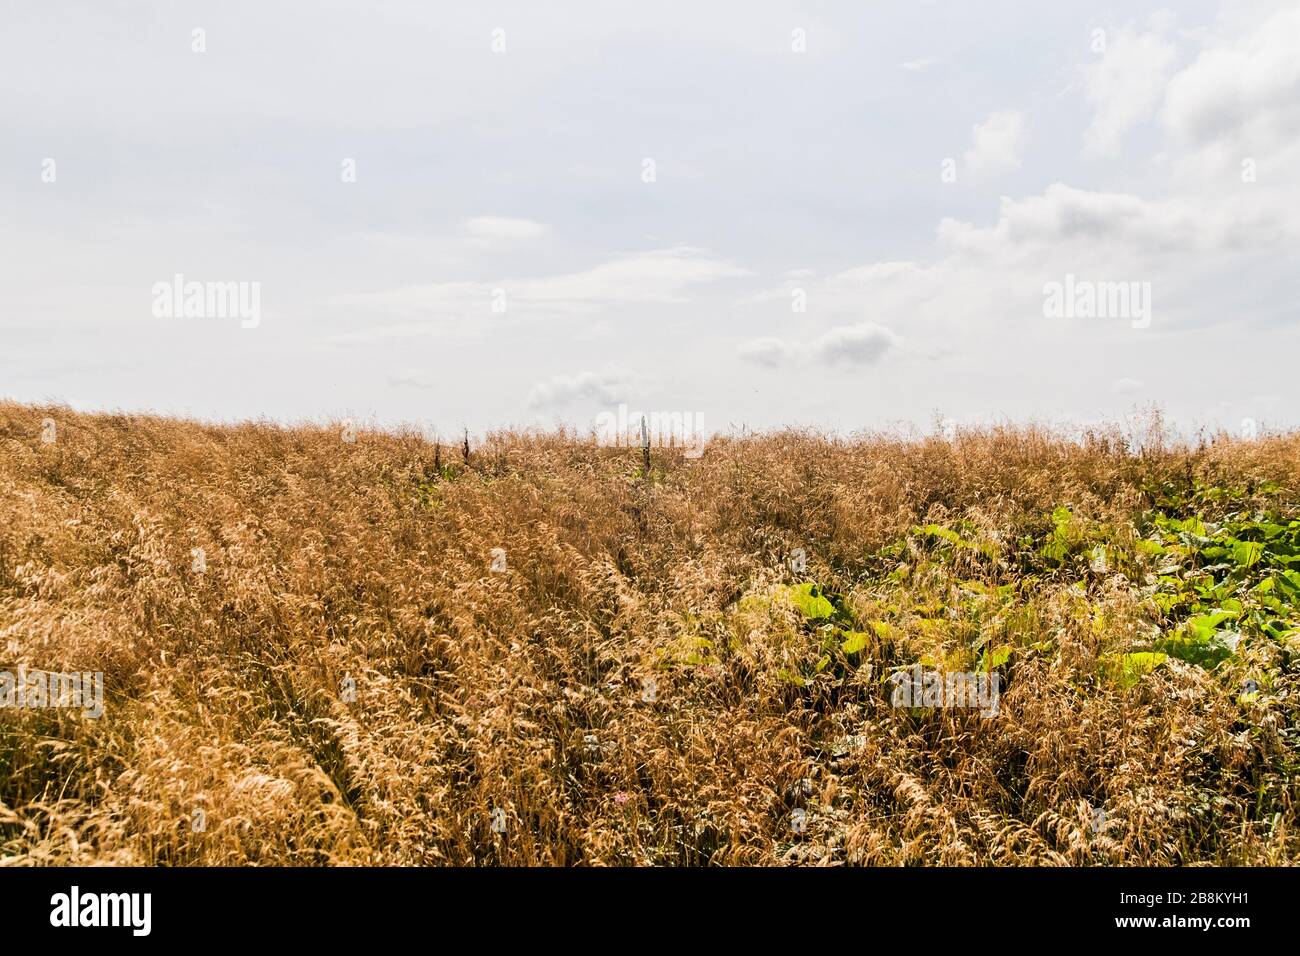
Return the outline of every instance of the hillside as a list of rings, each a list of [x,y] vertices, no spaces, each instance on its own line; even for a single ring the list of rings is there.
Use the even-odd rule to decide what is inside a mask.
[[[1300,436],[1131,447],[1117,430],[1070,441],[1034,427],[959,433],[952,440],[867,437],[847,442],[800,431],[712,441],[700,459],[657,448],[645,475],[639,450],[600,448],[580,435],[500,433],[470,444],[335,427],[228,426],[0,404],[0,669],[103,674],[103,716],[49,706],[0,708],[0,853],[9,864],[281,864],[1289,864],[1299,862]],[[997,683],[996,708],[897,702],[898,674],[972,674]]]

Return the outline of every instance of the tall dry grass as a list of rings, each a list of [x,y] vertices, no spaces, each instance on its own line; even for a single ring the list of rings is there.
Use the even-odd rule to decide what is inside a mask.
[[[793,578],[784,561],[797,546],[808,554],[807,578],[844,592],[865,615],[881,597],[866,586],[880,552],[920,522],[966,519],[993,536],[1010,537],[1062,503],[1101,521],[1131,523],[1150,480],[1274,482],[1300,490],[1300,437],[1132,450],[1117,431],[1098,431],[1074,443],[1033,428],[962,433],[953,442],[869,437],[846,442],[799,431],[712,442],[699,461],[657,449],[651,475],[639,475],[639,451],[599,448],[579,435],[502,433],[473,446],[467,463],[456,440],[438,447],[415,434],[360,433],[348,444],[337,427],[220,426],[0,403],[0,666],[104,672],[107,713],[97,721],[66,710],[0,710],[0,852],[8,863],[37,864],[919,864],[1284,864],[1300,859],[1296,814],[1297,686],[1293,656],[1284,652],[1268,698],[1243,706],[1229,676],[1185,665],[1160,669],[1129,690],[1097,678],[1098,655],[1127,646],[1143,623],[1142,594],[1118,581],[1044,586],[1013,637],[1051,646],[1018,664],[996,719],[961,710],[917,714],[891,708],[879,682],[884,667],[917,658],[924,636],[906,630],[874,641],[862,667],[798,688],[778,675],[807,640],[788,608],[742,600]],[[505,549],[506,571],[490,571],[492,548]],[[793,809],[806,810],[807,832],[791,832]],[[42,419],[56,420],[57,440],[41,442]],[[203,549],[207,570],[194,571],[192,549]]]

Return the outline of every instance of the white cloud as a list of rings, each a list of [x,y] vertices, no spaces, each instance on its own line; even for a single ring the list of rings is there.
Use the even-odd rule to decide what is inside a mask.
[[[610,368],[600,372],[583,371],[573,375],[558,375],[536,383],[532,388],[527,399],[529,406],[536,408],[549,408],[565,406],[582,399],[611,403],[626,401],[633,386],[633,376],[620,369]]]
[[[833,327],[807,344],[775,337],[766,337],[752,340],[741,345],[738,352],[742,359],[770,368],[777,368],[797,359],[807,359],[820,364],[870,365],[876,363],[891,349],[899,345],[901,340],[893,331],[873,322],[863,322],[857,324]]]
[[[380,313],[462,320],[475,317],[504,319],[514,316],[529,318],[590,314],[619,306],[685,302],[695,287],[725,279],[752,275],[749,271],[692,247],[678,247],[624,256],[583,271],[542,277],[501,279],[488,282],[448,282],[398,288],[377,293],[355,294],[336,298],[334,305]],[[504,303],[504,311],[493,312],[493,302]]]
[[[1158,115],[1162,128],[1174,137],[1176,147],[1191,147],[1191,154],[1176,154],[1176,172],[1197,174],[1202,180],[1226,176],[1247,157],[1283,170],[1291,167],[1300,146],[1300,4],[1287,0],[1271,13],[1226,7],[1214,31],[1186,31],[1176,37],[1171,28],[1172,14],[1157,12],[1141,28],[1129,23],[1111,34],[1107,51],[1081,67],[1085,97],[1094,114],[1084,136],[1085,149],[1091,154],[1114,155],[1130,131]],[[1200,50],[1179,49],[1198,42]]]
[[[1087,53],[1096,4],[1064,0],[1052,18],[961,18],[964,45],[1034,53],[973,61],[939,37],[926,10],[842,11],[822,26],[730,1],[708,11],[674,0],[649,12],[591,3],[564,25],[528,3],[509,15],[509,53],[493,57],[481,15],[397,4],[386,18],[365,17],[357,0],[338,0],[306,20],[267,8],[250,28],[237,3],[213,8],[208,55],[193,56],[182,32],[142,4],[57,23],[37,12],[15,14],[0,33],[0,56],[17,85],[0,98],[0,125],[26,168],[0,182],[0,258],[11,265],[0,295],[9,394],[38,400],[69,387],[54,362],[106,365],[75,376],[77,392],[108,407],[189,409],[197,415],[311,415],[349,408],[392,420],[429,416],[485,428],[515,419],[536,382],[538,401],[605,399],[617,391],[600,370],[611,360],[671,378],[672,394],[719,422],[868,422],[991,409],[1013,416],[1088,413],[1117,404],[1112,382],[1157,367],[1241,366],[1278,385],[1280,418],[1297,419],[1300,387],[1290,369],[1300,317],[1300,178],[1300,9],[1295,0],[1180,5],[1177,24],[1124,13],[1111,25],[1107,57]],[[148,324],[148,283],[180,270],[199,278],[262,280],[266,313],[260,330],[240,335],[219,324]],[[1152,282],[1152,327],[1044,319],[1042,288],[1071,274],[1089,280]],[[1193,376],[1166,376],[1138,393],[1177,411],[1205,401]],[[954,190],[920,157],[970,150]],[[301,176],[242,148],[255,135],[274,154],[305,157]],[[919,94],[940,72],[960,88],[940,100]],[[464,96],[429,97],[444,76],[456,76]],[[792,55],[790,28],[808,27],[809,53]],[[39,159],[57,156],[59,183],[40,182]],[[202,165],[215,169],[194,209],[193,174]],[[641,156],[659,160],[659,183],[639,181]],[[861,60],[863,29],[887,56]],[[339,181],[343,157],[357,158],[357,183]],[[1116,161],[1080,164],[1084,142]],[[15,341],[12,323],[34,324],[42,335]],[[787,117],[786,137],[773,148],[772,117]],[[1066,98],[1056,62],[1078,82]],[[1259,177],[1242,176],[1242,160],[1255,159]],[[492,311],[494,289],[503,290],[506,312]],[[332,68],[342,50],[356,70]],[[718,346],[745,361],[717,362]]]
[[[793,358],[797,350],[789,343],[777,337],[763,337],[742,344],[738,351],[742,359],[769,368],[778,368]]]
[[[1112,391],[1118,394],[1130,394],[1138,392],[1145,388],[1145,383],[1140,380],[1133,378],[1125,377],[1115,381],[1112,386]]]
[[[946,217],[936,231],[941,242],[953,249],[986,254],[1005,247],[1070,243],[1088,244],[1103,252],[1109,243],[1120,243],[1144,253],[1181,249],[1221,249],[1268,244],[1284,235],[1285,223],[1274,210],[1248,206],[1231,197],[1223,202],[1184,199],[1148,200],[1135,195],[1085,190],[1054,182],[1040,195],[1017,200],[1002,196],[997,223],[985,228]]]
[[[1131,24],[1112,32],[1105,51],[1082,69],[1085,97],[1095,113],[1084,135],[1085,148],[1092,154],[1113,154],[1131,128],[1151,117],[1160,103],[1177,54],[1176,46],[1165,36],[1169,18],[1159,14],[1149,19],[1147,31],[1140,31]]]
[[[1015,111],[1000,111],[992,114],[972,129],[972,147],[964,155],[964,168],[969,175],[977,177],[992,175],[1018,168],[1027,139],[1026,123],[1022,114]]]
[[[935,57],[923,57],[904,61],[899,65],[903,70],[911,72],[920,72],[925,70],[939,62]]]
[[[1018,198],[1002,197],[997,217],[987,224],[946,218],[938,226],[935,256],[927,261],[877,261],[805,282],[808,318],[868,312],[880,326],[906,335],[899,357],[1004,365],[1072,335],[1077,343],[1133,341],[1127,324],[1049,324],[1043,317],[1043,286],[1072,274],[1085,281],[1151,283],[1154,337],[1177,332],[1181,343],[1196,328],[1235,322],[1248,314],[1259,324],[1283,325],[1295,321],[1295,311],[1279,305],[1275,290],[1296,285],[1285,277],[1282,253],[1296,246],[1297,229],[1274,193],[1225,190],[1152,199],[1128,193],[1085,190],[1055,182],[1040,193]],[[899,344],[867,329],[843,325],[815,342],[822,361],[841,353],[869,363]],[[742,345],[741,358],[773,368],[813,355],[815,346],[762,338]],[[788,310],[790,281],[747,298],[746,309]],[[1243,284],[1242,274],[1260,277]]]
[[[465,223],[465,228],[472,236],[488,239],[524,239],[535,238],[543,235],[549,230],[544,224],[525,219],[486,216],[469,219]]]
[[[810,352],[815,359],[828,364],[846,364],[865,365],[874,364],[888,351],[899,343],[899,338],[891,330],[872,322],[864,322],[855,325],[835,327],[819,337],[811,344]]]
[[[837,274],[836,279],[843,282],[867,283],[904,277],[914,277],[921,271],[916,263],[905,261],[881,261],[843,271]]]
[[[387,378],[388,384],[392,387],[406,387],[420,389],[429,389],[434,387],[436,382],[433,376],[428,372],[417,370],[407,370],[389,374]]]
[[[1252,21],[1256,28],[1231,41],[1215,37],[1192,63],[1175,75],[1169,83],[1161,118],[1165,125],[1183,140],[1198,144],[1228,141],[1243,155],[1295,144],[1300,128],[1300,4],[1290,3],[1271,17]]]
[[[678,247],[620,258],[585,271],[552,277],[511,282],[505,285],[517,290],[520,301],[579,308],[634,303],[665,303],[682,301],[691,286],[750,275],[750,271],[712,257],[704,250],[688,247]]]

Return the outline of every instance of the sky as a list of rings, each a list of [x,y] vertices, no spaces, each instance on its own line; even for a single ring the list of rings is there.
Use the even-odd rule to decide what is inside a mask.
[[[1122,419],[1154,404],[1176,425],[1268,430],[1300,425],[1300,1],[1106,5],[1074,2],[523,2],[0,2],[0,398],[220,420],[354,420],[381,428],[409,424],[444,433],[567,423],[584,429],[623,403],[636,410],[692,413],[708,432],[804,425],[841,432],[1004,421],[1084,424]],[[240,282],[248,309],[167,302],[176,276],[199,287]],[[1127,301],[1109,315],[1098,304],[1122,285]],[[1053,283],[1076,308],[1052,309]]]

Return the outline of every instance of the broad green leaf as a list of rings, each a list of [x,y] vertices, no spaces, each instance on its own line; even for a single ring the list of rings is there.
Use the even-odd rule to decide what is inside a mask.
[[[1257,542],[1243,541],[1236,541],[1232,547],[1232,558],[1240,567],[1249,568],[1258,563],[1263,553],[1263,545]]]
[[[1126,689],[1133,687],[1147,674],[1164,665],[1168,655],[1156,652],[1133,652],[1135,653],[1106,655],[1102,661],[1108,675]]]
[[[1006,664],[1012,656],[1014,649],[1011,645],[1000,645],[994,648],[985,650],[981,657],[979,669],[987,672]]]
[[[789,587],[789,594],[791,602],[798,611],[806,618],[812,620],[822,620],[830,618],[835,614],[835,609],[831,602],[822,595],[816,585],[811,583],[805,583]]]
[[[1289,596],[1293,598],[1300,596],[1300,573],[1289,569],[1279,572],[1273,579],[1276,583],[1279,590],[1284,592]]]
[[[914,529],[914,533],[932,537],[937,537],[959,546],[965,543],[963,538],[956,532],[950,529],[937,524],[932,523],[921,527]]]
[[[1212,669],[1232,655],[1240,636],[1237,632],[1217,632],[1209,638],[1198,639],[1186,633],[1167,636],[1161,639],[1157,645],[1159,649],[1171,656],[1208,669]]]
[[[861,652],[866,646],[868,642],[868,635],[862,632],[850,631],[845,633],[845,639],[841,645],[841,650],[846,654],[855,654]]]
[[[1197,642],[1206,642],[1212,638],[1221,624],[1234,616],[1230,611],[1219,610],[1209,613],[1196,616],[1189,619],[1186,625],[1188,637]]]

